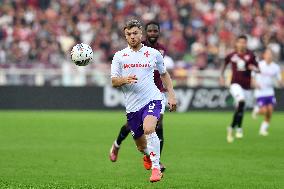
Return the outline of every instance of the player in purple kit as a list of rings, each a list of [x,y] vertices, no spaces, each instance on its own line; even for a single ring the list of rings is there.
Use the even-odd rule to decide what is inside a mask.
[[[268,134],[268,130],[270,123],[274,107],[276,105],[276,101],[274,89],[275,84],[278,84],[278,86],[282,86],[282,81],[281,70],[280,66],[273,61],[273,51],[268,48],[264,51],[263,56],[263,60],[259,62],[259,65],[260,73],[254,75],[254,86],[255,88],[254,93],[256,100],[256,105],[253,110],[253,118],[256,118],[256,114],[260,114],[264,116],[264,119],[260,127],[259,134],[262,136],[267,136]]]
[[[168,103],[171,111],[176,111],[176,100],[171,79],[165,68],[162,54],[156,49],[143,45],[141,41],[142,37],[142,26],[138,20],[130,20],[124,28],[124,32],[128,45],[126,48],[116,52],[113,58],[111,66],[111,78],[113,87],[120,87],[124,93],[127,121],[128,126],[131,130],[132,135],[135,141],[137,148],[149,158],[143,161],[150,161],[149,164],[151,164],[152,172],[150,179],[151,182],[156,182],[161,180],[162,176],[160,169],[160,142],[155,130],[162,108],[162,95],[160,91],[154,83],[154,69],[158,70],[161,76],[162,81],[168,92]]]
[[[158,39],[160,35],[160,27],[158,23],[153,21],[152,21],[150,22],[149,22],[145,25],[146,37],[145,41],[142,41],[143,44],[147,46],[151,47],[160,51],[163,56],[166,54],[166,48],[158,42]],[[161,112],[160,118],[157,125],[156,130],[156,132],[159,138],[160,142],[160,153],[162,153],[163,145],[164,141],[163,130],[163,115],[165,110],[166,100],[166,96],[165,94],[166,90],[163,85],[160,76],[159,72],[156,68],[154,71],[154,80],[155,84],[162,93],[163,97],[163,106]],[[129,133],[130,133],[130,129],[127,124],[126,122],[121,128],[117,138],[114,142],[111,148],[110,152],[109,157],[112,162],[115,162],[117,159],[119,150],[123,140],[125,140]],[[166,169],[164,165],[160,162],[160,167],[162,172]],[[150,165],[146,165],[144,166],[149,168],[150,170]],[[148,158],[146,155],[144,158]]]
[[[237,38],[235,49],[235,51],[231,53],[226,56],[224,65],[222,66],[221,71],[220,82],[222,86],[225,83],[224,78],[224,72],[226,68],[230,63],[232,71],[232,78],[230,88],[230,92],[234,99],[236,107],[232,122],[230,126],[227,131],[227,140],[230,144],[234,139],[233,132],[236,128],[236,138],[242,138],[243,136],[242,123],[244,112],[246,98],[250,95],[251,83],[251,71],[259,72],[258,65],[255,56],[252,52],[247,49],[247,37],[244,35],[242,35]]]

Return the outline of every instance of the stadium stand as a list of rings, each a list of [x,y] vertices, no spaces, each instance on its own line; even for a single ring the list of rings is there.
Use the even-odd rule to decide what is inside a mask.
[[[110,62],[115,51],[125,46],[125,40],[121,31],[123,23],[130,18],[139,18],[145,23],[150,20],[156,20],[160,21],[162,31],[161,42],[168,47],[168,55],[174,60],[173,73],[174,77],[179,78],[179,82],[184,85],[183,80],[192,70],[216,70],[227,53],[233,49],[232,45],[236,35],[243,34],[248,34],[249,40],[249,48],[259,53],[267,46],[272,48],[279,63],[284,63],[284,1],[278,0],[233,0],[229,1],[221,0],[139,0],[117,0],[113,1],[109,0],[60,0],[56,1],[48,0],[0,0],[0,68],[4,69],[19,68],[31,68],[62,69],[62,63],[69,60],[70,50],[75,43],[83,42],[91,45],[94,50],[96,67],[107,74]]]

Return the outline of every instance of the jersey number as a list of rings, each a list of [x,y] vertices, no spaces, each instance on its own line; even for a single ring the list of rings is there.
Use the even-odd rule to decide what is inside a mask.
[[[153,112],[154,106],[155,108],[155,103],[151,103],[153,104],[149,105],[149,109],[148,112]]]

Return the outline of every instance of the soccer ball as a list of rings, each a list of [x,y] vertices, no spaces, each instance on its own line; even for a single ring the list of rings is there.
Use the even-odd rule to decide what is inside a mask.
[[[82,43],[78,44],[77,44],[72,48],[71,53],[71,59],[76,65],[81,66],[85,66],[89,64],[93,58],[93,53],[92,49],[89,45]]]

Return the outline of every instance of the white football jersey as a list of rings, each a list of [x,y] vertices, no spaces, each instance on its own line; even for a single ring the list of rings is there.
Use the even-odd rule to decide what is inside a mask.
[[[143,46],[139,51],[134,51],[129,47],[115,53],[112,61],[111,68],[111,77],[123,77],[131,75],[134,75],[138,78],[137,83],[130,84],[126,84],[121,87],[125,97],[125,104],[127,113],[131,112],[135,112],[139,110],[151,101],[154,100],[162,100],[161,93],[157,87],[154,82],[154,69],[158,70],[160,74],[164,74],[166,71],[164,64],[163,57],[159,51],[153,48],[147,46]]]
[[[269,64],[268,64],[263,60],[259,62],[259,66],[260,72],[255,75],[255,80],[257,84],[260,88],[256,88],[254,92],[255,92],[255,97],[257,97],[274,96],[274,88],[275,80],[281,81],[281,71],[280,66],[273,62]]]

